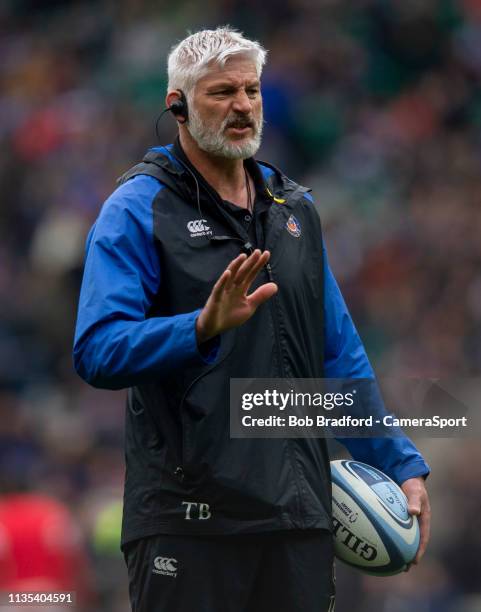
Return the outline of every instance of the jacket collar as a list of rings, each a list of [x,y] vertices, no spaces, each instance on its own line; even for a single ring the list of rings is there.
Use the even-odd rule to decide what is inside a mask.
[[[173,181],[166,181],[168,187],[182,195],[188,194],[191,198],[196,189],[192,176],[194,174],[203,187],[209,189],[212,195],[220,200],[220,197],[190,162],[183,151],[178,138],[174,144],[153,147],[149,149],[142,160],[147,163],[153,163],[165,170],[166,174],[172,177]],[[306,193],[311,191],[311,189],[298,184],[291,180],[276,167],[266,162],[249,158],[245,162],[255,181],[257,189],[262,189],[273,203],[288,208],[292,208],[297,201],[297,195],[302,196]]]

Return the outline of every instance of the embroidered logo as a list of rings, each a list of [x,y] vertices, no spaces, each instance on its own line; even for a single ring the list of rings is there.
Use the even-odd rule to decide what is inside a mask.
[[[182,505],[186,505],[185,512],[185,520],[190,520],[194,519],[203,520],[207,520],[212,517],[212,513],[209,504],[205,503],[195,502],[182,501]]]
[[[190,237],[195,237],[212,235],[212,231],[208,225],[206,219],[199,219],[197,220],[192,220],[187,223],[187,228],[190,233]]]
[[[153,562],[154,566],[153,573],[174,577],[174,579],[177,575],[177,561],[175,558],[161,557],[160,556],[155,558]]]
[[[301,233],[301,227],[299,222],[294,215],[290,215],[286,223],[286,228],[289,233],[293,236],[297,238],[300,237]]]

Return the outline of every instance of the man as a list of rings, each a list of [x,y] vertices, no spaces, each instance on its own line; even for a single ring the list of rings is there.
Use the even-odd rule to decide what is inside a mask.
[[[166,102],[179,124],[179,137],[173,146],[151,148],[142,163],[130,170],[105,204],[89,236],[73,356],[78,373],[92,385],[112,389],[129,387],[126,429],[126,473],[122,543],[128,566],[132,607],[136,611],[251,612],[261,610],[316,612],[333,609],[330,471],[325,439],[229,439],[229,378],[266,378],[375,377],[326,260],[319,221],[309,193],[270,165],[253,161],[260,142],[263,122],[260,78],[266,54],[261,46],[227,27],[190,35],[173,49],[168,60],[169,81]],[[401,484],[409,498],[411,512],[420,515],[423,535],[418,558],[423,554],[429,531],[429,505],[423,478],[430,470],[407,438],[349,441],[345,443],[355,458],[379,467]]]

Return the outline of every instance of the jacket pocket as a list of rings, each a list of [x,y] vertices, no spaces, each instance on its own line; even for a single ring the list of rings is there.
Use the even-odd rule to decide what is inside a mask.
[[[182,431],[181,442],[181,464],[186,476],[191,475],[196,471],[199,461],[195,462],[195,441],[198,437],[202,422],[209,417],[209,414],[215,411],[214,398],[214,392],[210,399],[205,392],[199,392],[200,386],[204,384],[214,368],[211,367],[206,369],[193,379],[187,388],[182,398],[179,409],[180,411]]]
[[[197,457],[193,447],[203,440],[198,440],[198,434],[203,430],[203,421],[209,421],[208,428],[216,428],[217,420],[209,418],[221,407],[227,411],[229,398],[229,378],[225,370],[219,373],[218,368],[227,360],[235,345],[236,331],[235,329],[223,334],[219,356],[216,362],[209,366],[204,366],[201,371],[196,374],[188,384],[180,402],[179,408],[182,428],[181,442],[182,446],[181,453],[182,468],[186,476],[195,472],[198,473],[199,461],[203,464],[203,456]],[[217,435],[220,431],[215,432],[209,431],[209,434]]]

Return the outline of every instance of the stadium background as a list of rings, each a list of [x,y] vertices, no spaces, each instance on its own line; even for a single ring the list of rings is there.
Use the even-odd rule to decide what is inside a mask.
[[[77,563],[70,579],[87,582],[84,610],[103,612],[126,612],[126,574],[117,544],[117,525],[123,478],[123,392],[94,391],[72,371],[71,346],[85,235],[116,178],[155,143],[154,122],[165,96],[165,59],[170,46],[191,30],[228,23],[261,41],[270,53],[262,84],[267,124],[260,158],[269,160],[315,191],[331,262],[378,375],[429,377],[479,377],[481,366],[481,86],[481,2],[477,0],[284,0],[217,0],[208,2],[131,0],[83,2],[1,0],[0,11],[0,505],[12,492],[38,492],[58,500],[70,515],[71,527],[59,531],[64,548],[83,546],[89,571]],[[481,612],[480,554],[481,450],[478,438],[460,440],[420,439],[417,443],[434,469],[428,483],[434,509],[432,543],[420,568],[395,578],[375,579],[338,567],[338,612]],[[0,571],[3,589],[11,563],[4,527],[0,527]],[[170,142],[176,130],[171,116],[161,122],[162,140]]]

